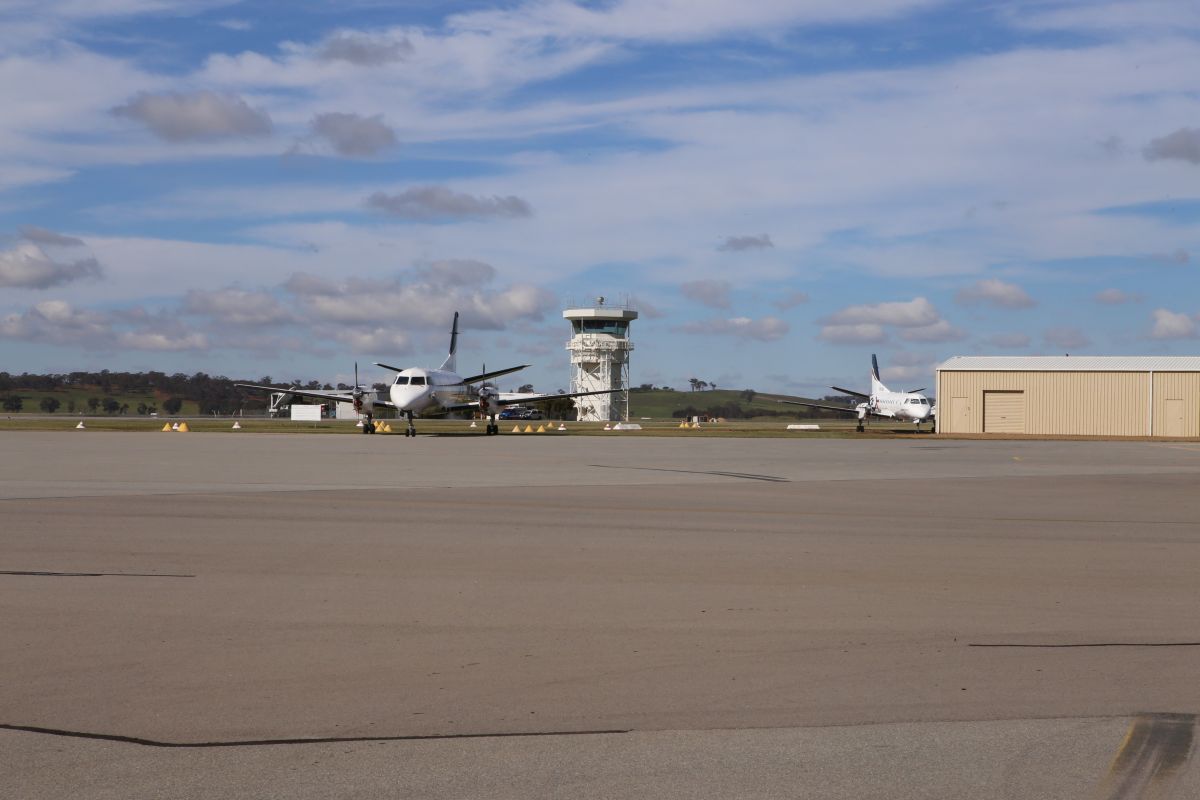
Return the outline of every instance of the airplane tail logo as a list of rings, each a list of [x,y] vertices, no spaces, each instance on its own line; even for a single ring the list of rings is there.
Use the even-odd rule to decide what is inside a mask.
[[[456,311],[454,315],[450,341],[449,354],[439,369],[452,372],[456,372],[456,358],[459,312]]]
[[[871,360],[872,367],[871,374],[871,392],[872,396],[878,395],[882,392],[888,392],[887,387],[883,385],[880,379],[880,372],[876,355],[872,353]]]

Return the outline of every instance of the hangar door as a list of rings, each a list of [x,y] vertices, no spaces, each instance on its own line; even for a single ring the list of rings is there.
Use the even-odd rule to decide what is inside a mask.
[[[1172,436],[1185,436],[1184,398],[1164,398],[1164,417],[1162,421],[1161,435]]]
[[[984,399],[984,433],[1024,433],[1026,429],[1025,422],[1025,396],[1023,391],[985,391],[983,395]]]

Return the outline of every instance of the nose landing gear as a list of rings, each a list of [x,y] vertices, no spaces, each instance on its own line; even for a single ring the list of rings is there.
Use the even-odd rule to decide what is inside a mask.
[[[405,437],[414,437],[417,435],[413,419],[413,413],[410,411],[406,412],[407,420],[407,427],[405,433]]]

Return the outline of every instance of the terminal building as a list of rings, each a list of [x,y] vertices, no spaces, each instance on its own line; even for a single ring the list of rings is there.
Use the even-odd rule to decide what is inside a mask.
[[[1057,356],[1053,357],[992,357],[964,356],[949,359],[936,369],[938,433],[1122,436],[1200,437],[1200,356],[1162,357]]]

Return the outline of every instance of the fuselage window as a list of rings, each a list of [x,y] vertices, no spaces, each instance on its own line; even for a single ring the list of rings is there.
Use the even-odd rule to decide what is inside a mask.
[[[411,385],[426,385],[426,378],[423,376],[413,376],[411,379]]]
[[[408,385],[409,381],[409,377],[401,375],[396,377],[395,381],[395,385]]]

